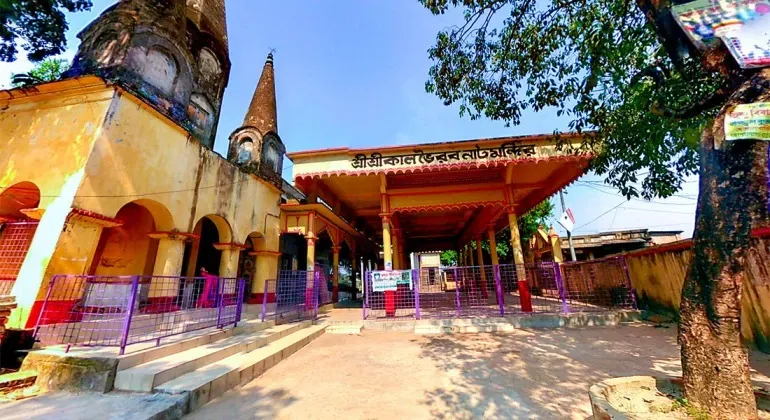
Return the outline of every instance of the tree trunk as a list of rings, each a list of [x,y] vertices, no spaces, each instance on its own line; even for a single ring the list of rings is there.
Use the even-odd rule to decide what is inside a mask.
[[[768,143],[751,140],[724,142],[724,118],[731,107],[737,104],[766,101],[770,96],[770,69],[766,69],[746,82],[731,97],[710,126],[704,130],[701,141],[700,182],[694,239],[694,253],[682,291],[681,318],[679,331],[685,396],[691,404],[706,410],[716,419],[756,419],[757,411],[750,376],[748,354],[742,343],[740,325],[742,284],[747,277],[747,260],[751,243],[751,229],[766,223],[768,212]]]

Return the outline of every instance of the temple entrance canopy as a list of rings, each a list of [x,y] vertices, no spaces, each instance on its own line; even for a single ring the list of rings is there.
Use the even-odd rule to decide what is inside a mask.
[[[339,148],[292,153],[288,155],[294,162],[294,185],[308,196],[308,204],[325,203],[364,234],[383,246],[382,269],[410,269],[408,254],[414,252],[460,249],[484,235],[514,226],[517,215],[523,214],[583,174],[588,168],[591,155],[573,152],[577,147],[557,147],[557,141],[550,135],[538,135],[366,149]],[[515,263],[523,263],[517,232],[512,237]],[[578,147],[582,138],[576,135],[562,135],[561,142]]]

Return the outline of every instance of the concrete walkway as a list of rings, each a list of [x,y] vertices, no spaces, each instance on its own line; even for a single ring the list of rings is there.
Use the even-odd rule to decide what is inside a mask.
[[[425,336],[404,333],[364,331],[363,335],[324,335],[247,386],[228,392],[188,418],[196,419],[236,418],[321,419],[348,418],[354,419],[501,418],[555,418],[584,419],[591,415],[587,392],[590,385],[609,377],[645,374],[675,375],[680,373],[679,349],[676,343],[676,327],[666,329],[638,324],[614,328],[524,331],[502,334],[476,334]],[[770,356],[758,353],[753,355],[755,368],[766,374],[770,372]],[[770,378],[758,372],[754,376],[770,385]]]

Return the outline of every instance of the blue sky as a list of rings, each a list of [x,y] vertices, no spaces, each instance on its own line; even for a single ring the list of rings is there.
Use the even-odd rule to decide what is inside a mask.
[[[441,100],[425,92],[424,87],[430,65],[427,52],[439,30],[462,21],[459,10],[439,18],[432,15],[415,0],[362,1],[358,0],[335,0],[331,1],[227,0],[228,29],[232,67],[229,84],[226,90],[215,150],[226,155],[228,136],[242,121],[268,52],[275,49],[279,133],[289,151],[345,146],[360,147],[430,142],[551,132],[555,129],[566,130],[568,121],[549,111],[525,113],[519,126],[507,127],[501,122],[460,118],[457,106],[444,106]],[[649,227],[656,230],[684,230],[689,237],[693,227],[697,178],[691,178],[679,196],[653,203],[637,200],[627,201],[611,188],[601,184],[602,178],[588,175],[568,188],[567,201],[577,219],[577,234],[619,229]],[[76,33],[115,0],[95,0],[92,12],[69,15],[68,50],[63,57],[73,58],[78,44]],[[0,63],[0,86],[6,85],[11,73],[27,71],[32,65],[22,57],[16,63]],[[558,196],[553,200],[559,210]],[[292,170],[287,162],[285,172]]]

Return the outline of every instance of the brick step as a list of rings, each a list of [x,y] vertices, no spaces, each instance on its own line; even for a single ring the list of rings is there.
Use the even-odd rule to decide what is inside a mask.
[[[0,395],[10,393],[25,388],[33,386],[37,377],[37,373],[33,371],[17,371],[19,372],[8,373],[0,375]]]
[[[156,387],[155,392],[175,395],[180,394],[189,394],[187,411],[192,412],[221,395],[228,390],[247,383],[257,378],[266,371],[280,362],[324,333],[326,325],[308,325],[307,327],[279,339],[265,346],[246,353],[237,354],[208,365]]]
[[[147,358],[139,365],[118,371],[115,378],[114,388],[118,390],[138,392],[151,392],[155,387],[206,366],[239,353],[249,352],[278,340],[311,325],[309,321],[300,323],[272,326],[252,334],[239,334],[205,344],[152,360]]]

